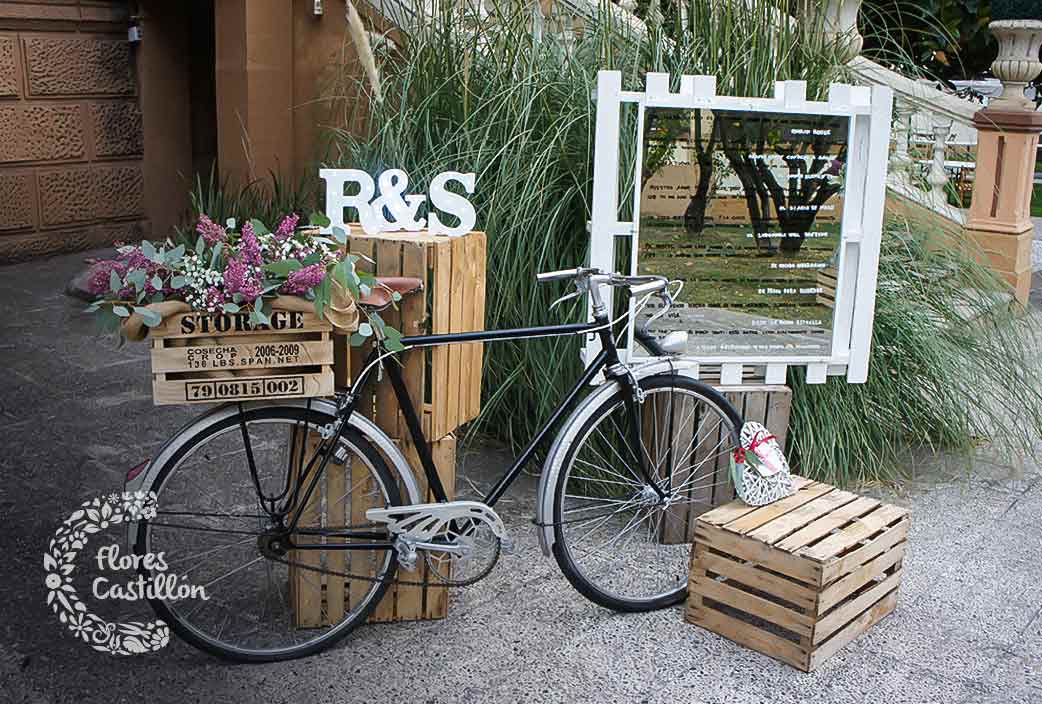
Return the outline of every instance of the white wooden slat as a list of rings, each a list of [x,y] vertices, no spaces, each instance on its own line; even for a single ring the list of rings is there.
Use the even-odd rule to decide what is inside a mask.
[[[867,379],[875,304],[880,245],[885,204],[885,181],[889,152],[890,127],[892,118],[893,95],[891,88],[884,86],[872,86],[871,91],[871,123],[867,159],[865,171],[868,175],[862,220],[863,240],[859,246],[859,264],[856,280],[857,295],[854,306],[850,347],[851,351],[847,380],[852,383],[864,383]]]
[[[807,367],[806,380],[808,384],[818,384],[825,383],[827,376],[828,365],[824,364],[809,364]]]
[[[787,365],[783,364],[769,364],[766,366],[765,383],[769,385],[780,385],[786,383],[787,375]]]
[[[721,366],[721,386],[732,386],[742,384],[743,364],[725,364]]]

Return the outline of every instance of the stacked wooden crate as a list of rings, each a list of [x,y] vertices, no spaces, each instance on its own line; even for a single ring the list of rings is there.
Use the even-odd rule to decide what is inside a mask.
[[[691,560],[687,620],[805,671],[812,670],[892,611],[896,606],[910,522],[907,510],[796,476],[797,494],[763,507],[751,507],[737,500],[698,517]]]
[[[660,540],[668,544],[689,543],[693,541],[698,517],[707,511],[730,501],[735,497],[733,482],[731,477],[726,429],[717,418],[710,422],[682,409],[674,409],[675,418],[691,418],[690,427],[676,427],[672,447],[691,448],[692,456],[675,459],[675,467],[697,467],[698,477],[678,477],[675,482],[688,484],[685,497],[670,508],[662,522]],[[785,447],[791,409],[792,393],[788,386],[762,384],[762,378],[749,377],[746,384],[735,386],[720,386],[718,377],[710,371],[700,377],[721,392],[745,420],[762,423],[778,440],[781,446]],[[717,447],[712,457],[707,453]],[[697,430],[699,437],[692,437]]]
[[[420,233],[390,233],[368,236],[354,229],[349,239],[348,250],[363,257],[355,266],[381,276],[415,277],[424,283],[423,292],[409,295],[397,305],[380,313],[385,322],[407,336],[484,330],[486,267],[486,236],[481,231],[454,238]],[[483,347],[479,342],[417,349],[399,355],[406,387],[418,414],[441,480],[450,498],[454,497],[456,440],[453,433],[460,425],[476,418],[480,411]],[[415,573],[400,571],[400,580],[425,582],[428,586],[394,584],[370,618],[371,622],[445,618],[448,606],[447,588],[440,587],[421,560]],[[373,379],[359,401],[359,412],[367,416],[399,444],[414,469],[428,501],[436,500],[428,491],[422,467],[389,381]],[[347,386],[361,371],[371,346],[350,347],[345,337],[335,340],[335,373],[337,386]]]

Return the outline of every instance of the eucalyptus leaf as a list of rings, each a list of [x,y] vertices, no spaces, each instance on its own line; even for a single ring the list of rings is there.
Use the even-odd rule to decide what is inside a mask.
[[[140,247],[141,251],[144,256],[151,261],[159,263],[163,263],[158,252],[152,242],[147,240],[142,240]]]
[[[130,317],[131,313],[127,307],[120,305],[114,305],[112,308],[113,313],[122,318]]]
[[[209,269],[216,269],[221,253],[223,249],[223,243],[219,242],[214,245],[212,252],[212,255]]]
[[[225,223],[227,230],[234,230],[236,227],[236,218],[228,218]]]
[[[152,288],[156,289],[157,291],[162,289],[164,285],[163,279],[157,274],[152,277],[151,282]]]
[[[88,313],[92,313],[97,311],[101,308],[100,303],[96,302],[91,304],[85,309],[84,308],[84,312]]]
[[[333,234],[337,242],[342,245],[346,245],[348,241],[348,237],[347,233],[345,229],[339,226],[332,227]]]
[[[232,314],[240,312],[241,309],[239,305],[231,302],[225,302],[222,307],[225,313],[232,313]]]
[[[372,336],[374,332],[372,325],[368,323],[360,323],[357,333],[361,336],[367,338]]]
[[[175,265],[181,262],[185,253],[185,245],[180,244],[166,255],[166,262],[170,265]]]
[[[139,290],[143,288],[147,277],[146,271],[142,269],[134,269],[129,272],[126,278],[128,282],[132,284],[135,288]]]
[[[202,235],[199,235],[196,241],[194,250],[197,255],[201,255],[205,249],[206,245],[205,240]]]
[[[353,346],[359,346],[365,343],[368,338],[357,333],[357,332],[350,335],[350,344]]]
[[[165,301],[165,295],[161,292],[156,292],[152,297],[151,302],[155,303],[159,303]]]
[[[114,269],[110,273],[109,284],[111,292],[117,295],[123,287],[123,281]]]
[[[313,252],[306,256],[301,263],[304,267],[313,265],[322,261],[322,254],[319,252]]]
[[[320,228],[328,228],[332,221],[324,214],[316,211],[311,213],[309,216],[309,223]]]
[[[299,261],[295,259],[290,259],[281,261],[268,263],[264,267],[265,271],[274,275],[284,277],[288,276],[292,272],[300,270],[304,265]]]
[[[397,291],[392,291],[391,296],[392,300],[395,302],[400,302],[402,299],[402,295]]]
[[[170,283],[171,288],[176,289],[180,289],[186,286],[187,280],[185,276],[181,275],[177,275],[171,278]]]
[[[159,313],[146,307],[140,307],[136,306],[133,311],[141,316],[143,321],[147,327],[152,328],[161,324],[163,319]]]
[[[259,219],[254,218],[249,221],[253,228],[255,234],[259,236],[266,235],[271,233],[270,229]]]
[[[389,351],[395,352],[399,352],[405,350],[405,346],[401,343],[400,338],[391,338],[389,337],[384,340],[384,347]]]

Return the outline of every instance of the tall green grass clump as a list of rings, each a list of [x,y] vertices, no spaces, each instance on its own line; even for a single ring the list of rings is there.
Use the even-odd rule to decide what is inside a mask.
[[[789,374],[794,393],[789,450],[803,474],[832,482],[897,481],[915,473],[914,457],[916,449],[943,450],[964,455],[986,441],[1000,458],[1033,453],[1042,432],[1042,349],[1038,318],[1010,300],[1008,287],[978,260],[970,245],[939,232],[913,231],[905,221],[893,218],[886,223],[882,243],[870,372],[866,384],[852,385],[836,378],[823,385],[806,385],[802,372]]]
[[[343,129],[333,131],[330,164],[375,172],[392,167],[404,168],[411,177],[410,192],[424,192],[431,177],[444,170],[476,172],[478,225],[488,233],[487,328],[516,327],[577,320],[583,313],[577,308],[548,310],[552,301],[563,293],[560,287],[536,285],[536,272],[578,266],[587,259],[592,177],[596,79],[599,68],[621,70],[625,89],[642,88],[647,71],[717,75],[720,94],[759,96],[771,94],[775,80],[808,80],[808,94],[821,98],[840,68],[812,22],[783,21],[791,3],[751,0],[741,3],[694,0],[681,15],[649,17],[646,31],[628,24],[611,5],[603,5],[599,20],[563,34],[552,17],[536,32],[529,12],[499,7],[486,17],[445,3],[440,12],[406,29],[404,46],[376,50],[377,77],[367,74],[340,88],[344,95],[361,95],[356,104],[364,115],[346,114]],[[485,349],[484,410],[478,426],[518,444],[530,437],[580,372],[578,337],[492,344]],[[634,141],[623,143],[623,153],[633,154]],[[368,42],[356,42],[363,53],[370,51]],[[634,134],[633,113],[624,118]],[[632,179],[632,169],[619,178]]]
[[[820,20],[799,14],[808,4],[794,0],[691,0],[681,13],[643,4],[644,27],[625,21],[610,4],[580,30],[560,33],[553,20],[534,24],[531,14],[498,8],[484,17],[446,3],[438,14],[405,29],[402,45],[354,39],[369,70],[336,90],[359,98],[331,135],[329,165],[377,171],[403,167],[411,176],[410,192],[424,192],[433,176],[445,169],[477,173],[477,192],[472,197],[480,227],[488,232],[487,328],[518,327],[577,320],[585,313],[579,306],[549,311],[550,303],[564,292],[559,286],[537,286],[535,273],[583,264],[588,255],[595,111],[593,99],[598,69],[620,69],[627,89],[642,89],[647,71],[716,75],[719,94],[769,96],[776,80],[806,80],[810,98],[823,99],[830,81],[851,79],[822,34]],[[996,437],[1008,447],[1023,446],[1041,427],[1037,356],[1032,356],[1030,332],[1014,313],[996,311],[989,303],[1002,284],[956,247],[928,246],[926,235],[891,222],[884,242],[872,369],[867,385],[807,385],[793,373],[795,396],[790,448],[804,474],[834,480],[896,477],[911,446],[967,450],[978,437]],[[485,347],[484,410],[476,426],[516,445],[527,441],[580,372],[579,338],[548,338],[518,343],[497,343]],[[619,182],[631,184],[636,122],[632,113],[623,113],[622,155],[631,159]]]

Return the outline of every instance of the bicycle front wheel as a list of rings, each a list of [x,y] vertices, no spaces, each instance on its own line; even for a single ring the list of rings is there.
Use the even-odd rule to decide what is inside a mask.
[[[317,472],[321,457],[311,462],[322,443],[320,430],[334,420],[331,416],[301,407],[279,406],[244,410],[198,431],[159,471],[149,490],[157,495],[155,518],[139,521],[134,549],[148,567],[143,573],[154,580],[160,572],[202,589],[205,595],[183,600],[150,599],[153,609],[184,641],[226,659],[248,662],[284,660],[310,654],[327,647],[365,621],[394,578],[397,562],[395,551],[389,548],[385,528],[367,523],[365,509],[401,505],[398,486],[378,451],[355,430],[347,428],[307,502],[303,490]],[[299,531],[291,535],[285,529],[292,516],[300,513]],[[275,503],[289,513],[280,520],[271,515]],[[343,550],[340,546],[353,544],[367,547]]]
[[[590,413],[566,448],[553,499],[555,540],[553,552],[563,572],[576,589],[597,604],[620,611],[647,611],[672,605],[685,599],[692,532],[696,516],[712,505],[730,499],[733,491],[729,476],[729,455],[738,446],[741,416],[721,394],[701,382],[677,375],[659,375],[640,380],[645,402],[636,404],[640,415],[640,444],[636,446],[626,399],[629,392],[621,388]],[[642,459],[657,488],[643,479],[638,457]]]

